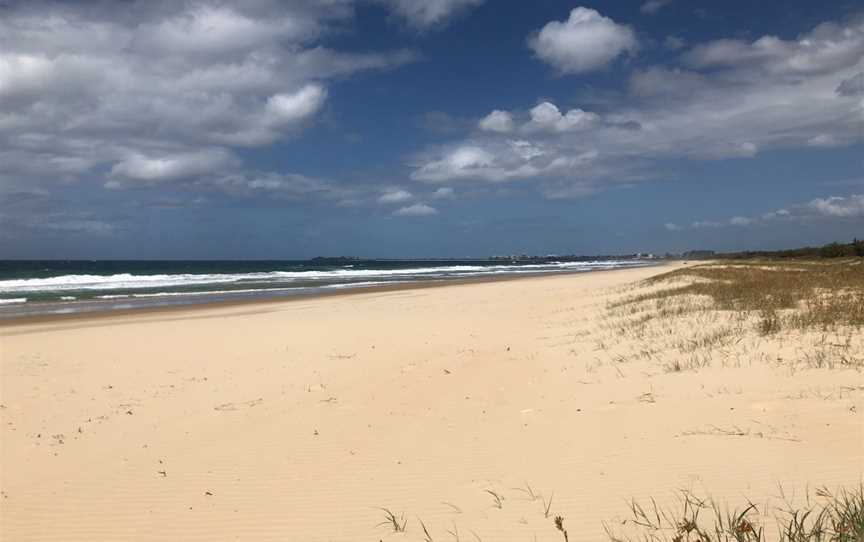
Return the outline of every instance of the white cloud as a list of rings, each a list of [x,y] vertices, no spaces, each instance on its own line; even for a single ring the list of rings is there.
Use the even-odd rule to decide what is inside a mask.
[[[0,96],[40,91],[51,82],[53,65],[51,61],[44,57],[26,54],[7,54],[0,57]]]
[[[684,228],[674,223],[668,222],[664,224],[665,229],[669,230],[670,231],[680,231]]]
[[[384,191],[377,201],[380,203],[386,204],[401,203],[409,200],[413,198],[413,195],[409,192],[403,189],[395,188],[389,188]]]
[[[829,147],[838,145],[838,142],[832,134],[824,133],[814,136],[807,140],[807,144],[810,146],[819,147]]]
[[[707,228],[721,228],[729,226],[743,227],[768,224],[779,221],[807,222],[817,220],[853,220],[864,219],[864,194],[855,194],[847,196],[832,196],[824,198],[816,198],[808,202],[765,213],[759,216],[735,216],[725,221],[695,221],[690,224],[690,228],[694,229]],[[664,226],[670,230],[676,231],[683,229],[673,224],[668,223]]]
[[[455,192],[452,188],[448,187],[441,187],[433,192],[432,197],[436,199],[449,199],[455,197]]]
[[[661,161],[672,159],[746,159],[774,149],[848,145],[862,142],[861,124],[864,120],[864,93],[857,90],[864,65],[864,19],[853,18],[844,22],[823,24],[776,48],[782,52],[764,56],[745,51],[737,63],[734,56],[720,62],[718,57],[692,51],[709,51],[728,43],[721,40],[698,45],[682,57],[683,66],[642,68],[632,74],[627,94],[605,99],[603,117],[576,107],[564,114],[553,102],[543,102],[530,110],[526,122],[515,112],[509,112],[519,142],[481,133],[421,153],[411,177],[417,180],[442,183],[450,181],[499,182],[536,179],[546,197],[579,196],[615,183],[633,182],[657,177]],[[456,158],[470,149],[483,160],[462,164]],[[760,49],[766,47],[738,41],[736,47]],[[813,58],[825,59],[826,65],[821,67]]]
[[[818,198],[811,201],[807,206],[807,208],[822,216],[847,218],[856,217],[864,217],[864,195],[853,195],[846,197],[831,197],[823,199]]]
[[[478,125],[481,130],[493,132],[506,133],[512,132],[514,127],[512,114],[506,111],[495,110],[479,121]]]
[[[229,5],[194,5],[174,16],[147,22],[139,26],[131,42],[136,47],[144,49],[167,52],[171,54],[223,54],[252,49],[279,39],[298,40],[309,37],[319,29],[317,23],[309,28],[303,26],[312,21],[304,21],[294,17],[276,17],[265,19],[257,18],[241,12]]]
[[[761,220],[767,221],[784,218],[790,217],[791,213],[786,209],[781,209],[765,213],[761,216]]]
[[[332,79],[361,71],[396,67],[417,58],[411,51],[348,53],[324,48],[318,42],[329,29],[352,18],[351,1],[233,2],[216,1],[103,3],[98,9],[85,4],[48,1],[6,5],[0,18],[0,176],[20,183],[49,185],[53,180],[100,179],[117,188],[131,181],[148,182],[176,181],[192,184],[196,177],[243,166],[231,148],[262,146],[298,133],[316,119],[324,105]]]
[[[615,23],[612,19],[603,16],[595,10],[578,6],[571,11],[568,20],[563,22],[553,21],[546,24],[537,35],[529,38],[529,45],[540,59],[551,65],[563,73],[581,73],[601,68],[625,52],[635,52],[637,45],[635,34],[628,26]]]
[[[729,219],[729,224],[733,226],[748,226],[754,224],[756,221],[756,219],[740,216],[736,216]]]
[[[438,213],[437,209],[426,204],[418,203],[409,206],[403,207],[394,212],[394,215],[415,217],[437,215]]]
[[[479,122],[479,127],[485,131],[503,133],[510,133],[518,129],[528,133],[533,132],[539,132],[560,133],[587,129],[597,124],[600,120],[599,115],[578,108],[572,109],[563,114],[556,105],[548,101],[544,101],[529,110],[529,120],[517,127],[513,113],[496,109]]]
[[[523,127],[528,130],[542,130],[556,132],[563,132],[580,130],[589,128],[599,120],[599,116],[594,113],[584,111],[580,109],[572,109],[563,115],[557,106],[549,102],[543,102],[530,110],[531,121]]]
[[[322,106],[326,97],[326,90],[319,84],[307,84],[293,93],[279,93],[267,98],[267,110],[272,116],[274,124],[290,124],[300,122],[315,114]]]
[[[721,39],[697,46],[687,53],[684,58],[690,65],[701,68],[710,67],[753,68],[770,74],[783,75],[798,75],[826,73],[856,64],[861,60],[861,54],[864,47],[864,32],[860,21],[846,27],[833,23],[823,23],[795,40],[785,40],[768,34],[752,42],[733,39]]]
[[[431,181],[449,180],[460,177],[469,177],[482,171],[486,168],[492,166],[494,157],[491,153],[477,146],[466,145],[455,148],[443,154],[439,159],[428,162],[414,173],[414,178]]]
[[[649,0],[644,2],[640,8],[640,12],[648,14],[654,14],[672,3],[673,0]]]
[[[544,176],[577,168],[594,160],[597,156],[597,152],[587,151],[575,156],[561,156],[554,148],[522,140],[511,140],[504,142],[490,142],[482,144],[471,142],[438,151],[433,155],[422,160],[419,166],[410,176],[415,180],[429,182],[445,182],[455,180],[478,180],[495,183],[509,181],[515,179],[526,179]]]
[[[486,0],[380,0],[389,6],[392,11],[412,26],[419,29],[424,29],[445,24],[454,17],[462,14],[482,4]]]
[[[196,176],[230,167],[238,162],[232,155],[224,150],[217,149],[178,154],[158,156],[147,156],[140,154],[132,154],[113,166],[110,173],[111,180],[107,186],[115,188],[122,186],[122,180],[127,180],[147,182],[161,182]]]

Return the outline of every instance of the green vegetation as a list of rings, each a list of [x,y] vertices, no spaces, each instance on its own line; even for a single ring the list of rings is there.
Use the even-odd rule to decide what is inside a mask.
[[[850,243],[832,243],[819,247],[806,247],[787,250],[775,251],[748,251],[732,253],[716,254],[716,258],[737,259],[768,258],[777,258],[782,259],[795,258],[802,259],[860,257],[864,257],[864,241],[855,239]]]

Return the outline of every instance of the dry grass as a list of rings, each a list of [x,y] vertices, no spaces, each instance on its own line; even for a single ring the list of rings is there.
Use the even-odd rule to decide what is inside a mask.
[[[760,361],[777,362],[764,356],[768,350],[787,351],[796,345],[801,348],[793,354],[786,352],[782,363],[789,367],[864,369],[864,341],[860,332],[864,319],[864,263],[859,259],[810,262],[737,262],[711,263],[679,269],[650,278],[617,293],[606,305],[605,317],[598,324],[600,332],[594,338],[595,347],[616,366],[624,362],[649,361],[666,372],[673,373],[699,369],[719,363],[723,366],[740,366]]]
[[[729,262],[722,265],[710,264],[680,269],[648,279],[644,284],[650,286],[686,281],[686,285],[660,289],[627,298],[617,302],[613,307],[683,296],[704,296],[711,299],[716,310],[749,312],[760,314],[758,329],[762,334],[770,334],[785,329],[817,328],[827,330],[842,326],[864,326],[864,265],[859,259],[824,262]],[[679,306],[678,311],[687,312]]]
[[[504,500],[503,496],[496,492],[492,490],[486,489],[485,492],[489,494],[493,499],[495,508],[502,509],[503,507],[503,500]]]
[[[728,508],[709,498],[702,498],[690,491],[681,491],[678,496],[678,505],[671,507],[662,507],[652,498],[649,503],[629,502],[628,517],[602,523],[610,542],[765,542],[769,540],[781,542],[864,542],[864,484],[852,489],[841,489],[834,493],[825,488],[809,491],[796,503],[785,495],[781,486],[779,505],[760,507],[748,501],[738,508]],[[569,530],[579,539],[577,527],[566,528],[563,514],[556,514],[550,518],[551,496],[548,501],[529,488],[533,496],[530,501],[542,500],[544,504],[543,516],[546,527],[535,535],[535,540],[563,540],[569,542]],[[395,533],[405,533],[407,522],[402,514],[397,515],[382,507],[386,520],[380,525],[386,525]],[[432,532],[422,520],[417,518],[419,529],[413,536],[427,542],[433,542]],[[461,540],[459,527],[453,522],[450,528],[445,528],[446,537],[457,542]],[[483,542],[479,535],[468,528],[474,540]]]
[[[699,498],[690,492],[682,491],[677,509],[672,510],[659,507],[655,501],[644,507],[634,500],[630,504],[630,516],[622,524],[628,532],[622,534],[607,524],[603,524],[611,542],[762,542],[770,537],[766,533],[766,523],[772,523],[778,536],[769,538],[783,542],[864,542],[864,487],[860,486],[853,490],[842,490],[836,494],[824,489],[817,490],[813,501],[808,494],[806,507],[797,507],[789,505],[772,510],[773,518],[759,511],[755,504],[749,503],[741,509],[724,509],[714,501]]]
[[[379,508],[384,514],[385,519],[376,526],[387,526],[397,533],[405,532],[407,524],[407,520],[403,514],[397,514],[386,508]]]

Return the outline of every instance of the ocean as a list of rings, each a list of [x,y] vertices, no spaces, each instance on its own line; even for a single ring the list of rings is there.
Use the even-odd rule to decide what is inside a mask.
[[[627,267],[651,265],[651,260],[613,259],[577,261],[509,262],[497,260],[376,260],[317,259],[301,261],[0,261],[0,318],[115,310],[204,303],[218,301],[273,298],[312,294],[342,289],[356,289],[407,282],[448,280],[511,275],[582,272]]]

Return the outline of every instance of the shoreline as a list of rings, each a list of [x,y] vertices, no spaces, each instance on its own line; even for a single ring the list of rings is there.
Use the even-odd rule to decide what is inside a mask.
[[[633,269],[668,267],[678,262],[664,262],[607,269],[595,269],[584,271],[566,271],[504,274],[497,276],[483,276],[471,278],[465,278],[401,281],[397,283],[358,287],[349,287],[327,290],[323,289],[271,297],[265,295],[212,300],[201,299],[169,304],[111,309],[107,308],[76,312],[12,316],[0,316],[0,329],[22,326],[85,319],[100,319],[140,315],[146,315],[215,309],[230,308],[237,306],[269,305],[325,298],[394,292],[406,290],[416,290],[449,286],[461,286],[494,282],[537,279],[560,276],[568,276],[612,272]]]

